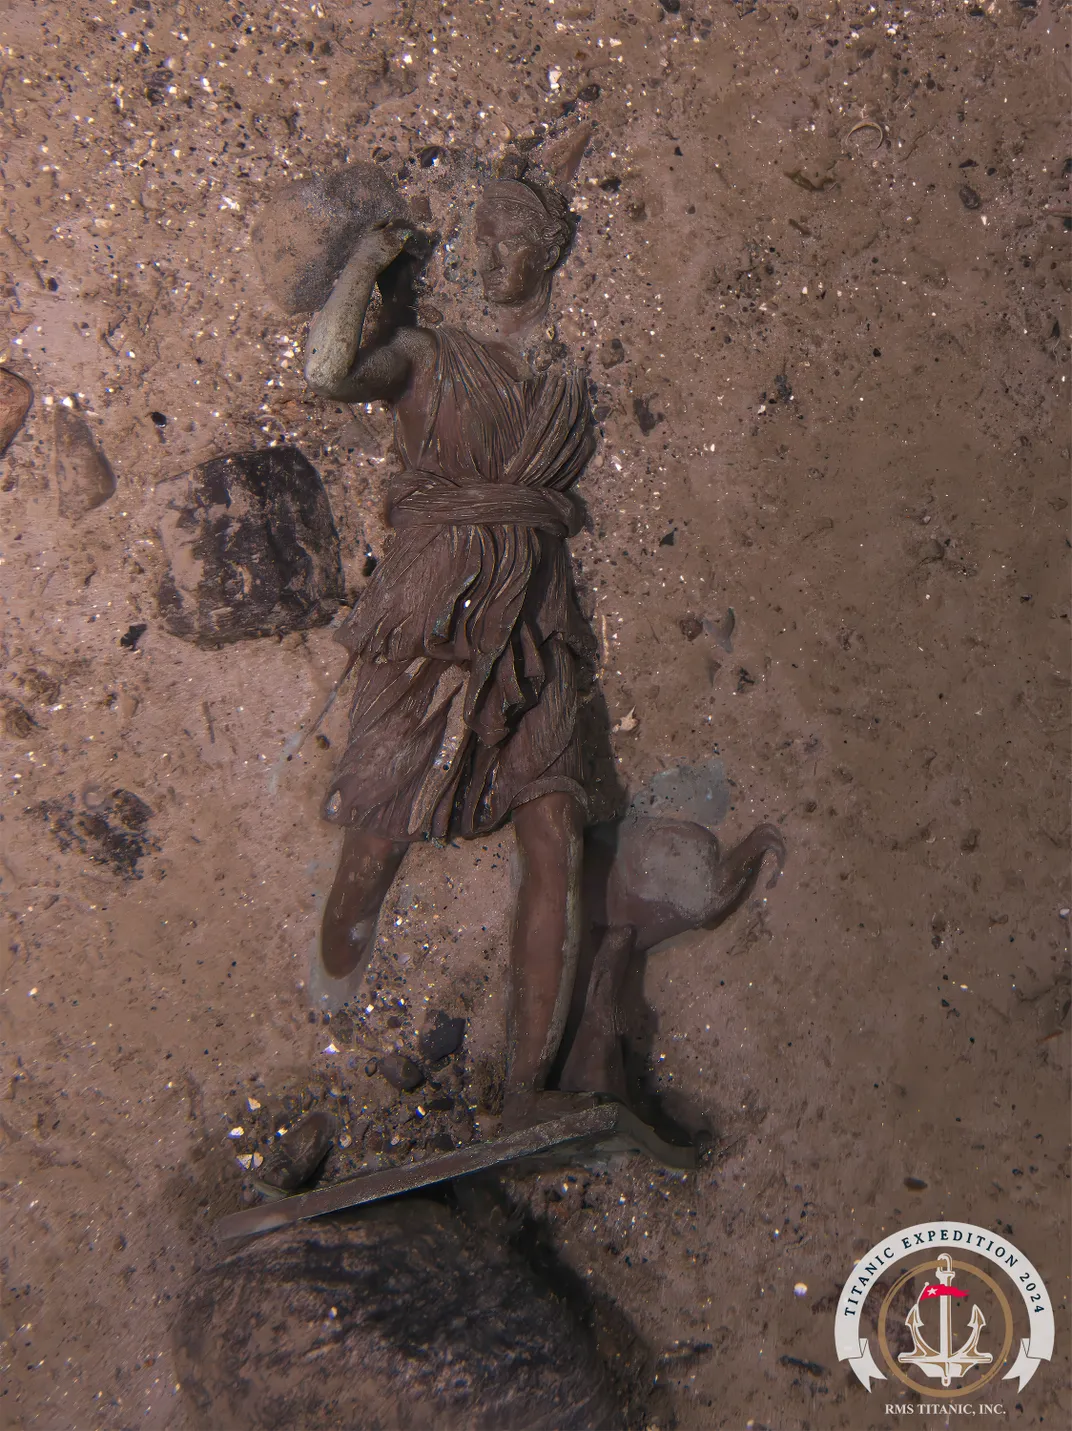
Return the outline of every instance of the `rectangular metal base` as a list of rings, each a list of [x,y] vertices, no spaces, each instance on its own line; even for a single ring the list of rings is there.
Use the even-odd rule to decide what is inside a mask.
[[[536,1168],[581,1163],[587,1157],[639,1152],[666,1168],[685,1169],[697,1167],[696,1149],[667,1144],[622,1104],[608,1102],[542,1122],[532,1127],[425,1160],[365,1174],[223,1217],[215,1226],[216,1238],[224,1240],[261,1234],[301,1221],[513,1163]]]

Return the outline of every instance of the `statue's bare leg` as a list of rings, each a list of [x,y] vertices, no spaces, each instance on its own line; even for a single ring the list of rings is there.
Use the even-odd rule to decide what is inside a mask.
[[[582,844],[582,816],[577,802],[567,793],[550,793],[519,806],[513,814],[521,876],[511,954],[511,993],[508,1017],[508,1057],[504,1124],[518,1126],[530,1117],[536,1094],[543,1089],[562,1038],[571,999],[580,940]]]
[[[350,826],[345,831],[340,861],[324,913],[321,931],[320,959],[325,972],[334,980],[357,975],[368,964],[375,941],[379,911],[408,847],[407,843],[392,841]]]

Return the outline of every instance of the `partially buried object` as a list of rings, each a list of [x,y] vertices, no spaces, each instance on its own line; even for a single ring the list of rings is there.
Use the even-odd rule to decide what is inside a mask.
[[[53,407],[53,452],[54,474],[59,493],[59,505],[61,516],[76,519],[101,506],[115,493],[117,483],[110,464],[97,445],[85,419],[72,409],[60,404]]]
[[[170,567],[158,590],[161,619],[171,633],[204,646],[301,630],[329,623],[344,592],[338,538],[326,492],[317,472],[296,448],[273,448],[215,458],[157,488],[167,500],[159,519],[160,536]]]
[[[286,1226],[513,1164],[519,1170],[559,1168],[568,1165],[604,1165],[608,1159],[639,1152],[664,1168],[693,1169],[699,1164],[696,1148],[667,1143],[622,1104],[588,1095],[537,1093],[534,1123],[506,1134],[416,1162],[376,1170],[224,1216],[215,1226],[216,1237],[221,1241],[273,1232]]]
[[[356,163],[341,169],[285,185],[268,195],[252,231],[252,247],[272,299],[287,313],[311,312],[322,307],[363,234],[386,223],[404,223],[410,215],[405,201],[383,170],[372,164]]]
[[[18,375],[4,368],[0,368],[0,456],[4,453],[20,429],[33,402],[33,390],[30,384]]]
[[[394,1431],[584,1431],[622,1427],[621,1414],[590,1337],[561,1296],[553,1294],[523,1259],[485,1225],[472,1225],[448,1206],[425,1198],[404,1198],[349,1216],[290,1229],[276,1237],[251,1243],[190,1278],[173,1331],[177,1376],[190,1425],[202,1431],[231,1427],[254,1431],[390,1428]]]

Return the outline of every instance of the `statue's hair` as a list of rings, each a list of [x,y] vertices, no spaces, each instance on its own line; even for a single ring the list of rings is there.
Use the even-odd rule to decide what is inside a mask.
[[[568,202],[550,185],[515,179],[499,179],[488,184],[481,195],[478,207],[493,206],[515,211],[527,224],[531,225],[541,241],[557,245],[560,255],[564,254],[572,239],[573,229],[570,219]]]

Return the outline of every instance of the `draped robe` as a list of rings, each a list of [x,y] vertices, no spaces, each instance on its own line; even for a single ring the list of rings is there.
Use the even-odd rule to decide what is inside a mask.
[[[506,347],[455,329],[435,330],[436,360],[420,378],[411,406],[424,415],[418,440],[396,420],[396,439],[406,470],[390,484],[387,514],[393,530],[368,586],[337,637],[360,663],[351,710],[349,741],[321,810],[326,819],[398,840],[486,834],[502,822],[516,805],[553,791],[571,792],[584,808],[583,766],[576,728],[576,657],[591,650],[591,637],[576,604],[565,538],[580,527],[579,508],[569,492],[595,447],[584,374],[553,368],[533,376]]]

